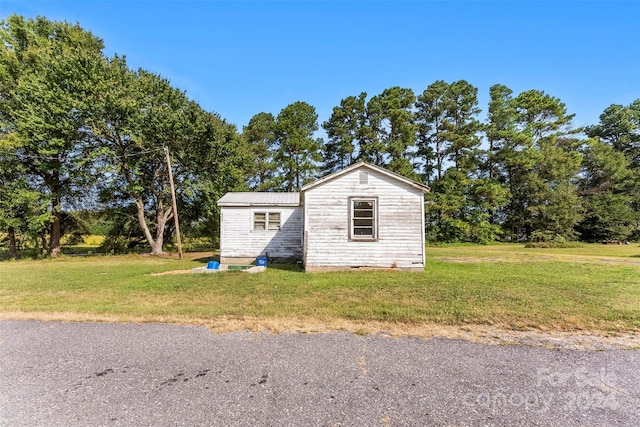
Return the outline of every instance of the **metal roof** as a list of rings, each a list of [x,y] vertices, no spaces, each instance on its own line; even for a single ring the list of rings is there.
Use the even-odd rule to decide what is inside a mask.
[[[227,206],[231,207],[236,206],[240,207],[245,206],[300,206],[300,193],[294,192],[231,192],[226,194],[217,202],[218,206]]]

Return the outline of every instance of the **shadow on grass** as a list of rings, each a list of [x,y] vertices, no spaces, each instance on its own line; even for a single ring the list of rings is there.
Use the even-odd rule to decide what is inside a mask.
[[[304,270],[294,263],[285,263],[275,262],[273,263],[269,263],[267,267],[269,269],[280,270],[284,271],[297,272],[304,272]],[[212,254],[211,256],[196,258],[192,260],[199,263],[206,264],[210,261],[215,261],[220,262],[220,254]]]
[[[291,263],[269,263],[267,267],[269,269],[281,270],[285,271],[296,272],[304,272],[304,270],[300,268],[295,264]]]
[[[210,261],[215,261],[220,262],[220,256],[216,254],[213,254],[210,256],[198,258],[193,259],[194,262],[197,262],[205,264],[209,262]]]

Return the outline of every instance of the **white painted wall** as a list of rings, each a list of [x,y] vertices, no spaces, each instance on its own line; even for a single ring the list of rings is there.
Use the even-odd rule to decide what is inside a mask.
[[[373,267],[424,268],[424,195],[422,191],[386,175],[369,169],[356,169],[355,170],[304,191],[305,268],[309,269],[327,267]],[[357,241],[349,239],[350,218],[349,213],[349,197],[378,197],[378,241]],[[368,184],[359,184],[359,176],[360,170],[368,171]]]
[[[302,207],[288,207],[269,206],[265,207],[221,207],[221,258],[253,258],[261,256],[284,258],[302,257],[302,218],[303,212]],[[281,212],[281,230],[253,230],[253,212]]]

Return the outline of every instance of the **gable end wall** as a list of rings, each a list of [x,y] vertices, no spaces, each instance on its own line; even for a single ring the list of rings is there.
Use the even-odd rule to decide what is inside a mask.
[[[368,184],[359,184],[359,169],[352,172],[312,188],[304,192],[305,268],[309,271],[362,267],[385,268],[397,268],[415,270],[424,270],[424,193],[410,185],[383,174],[368,169]],[[368,197],[378,199],[377,241],[355,241],[349,239],[350,230],[349,201],[353,197]]]

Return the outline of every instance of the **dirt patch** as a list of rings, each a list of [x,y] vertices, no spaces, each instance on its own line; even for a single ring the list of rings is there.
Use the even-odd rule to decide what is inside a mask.
[[[454,258],[450,257],[436,257],[435,260],[439,261],[461,263],[469,263],[492,262],[502,262],[515,261],[507,258],[489,258],[467,257],[458,257]]]
[[[186,270],[176,270],[168,271],[157,273],[151,273],[150,276],[154,276],[171,275],[175,275],[191,273],[193,271],[190,269]]]
[[[636,264],[640,264],[640,261],[632,260],[611,259],[602,259],[599,261],[607,263],[623,263]]]
[[[599,331],[543,331],[535,329],[525,330],[512,330],[505,326],[479,325],[450,325],[424,324],[414,325],[378,322],[368,322],[364,323],[339,320],[320,322],[315,320],[287,319],[263,319],[248,317],[226,317],[218,321],[206,324],[213,332],[228,332],[240,330],[248,330],[257,332],[268,331],[275,333],[327,333],[337,331],[345,331],[360,335],[377,334],[391,338],[409,336],[425,338],[441,337],[453,339],[460,339],[478,343],[493,345],[523,345],[556,348],[590,350],[625,349],[640,349],[640,331],[619,332]]]

